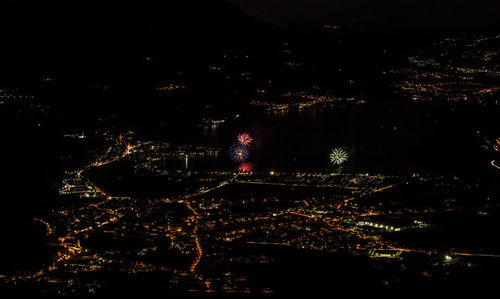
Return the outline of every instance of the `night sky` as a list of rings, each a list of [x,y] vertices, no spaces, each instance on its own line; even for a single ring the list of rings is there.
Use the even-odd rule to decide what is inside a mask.
[[[333,0],[231,0],[237,3],[250,14],[270,22],[285,26],[291,22],[297,22],[313,24],[334,24],[358,26],[371,26],[375,28],[385,28],[394,29],[411,27],[416,28],[422,27],[445,28],[472,28],[488,26],[499,26],[500,1],[482,0],[475,1],[455,0]]]

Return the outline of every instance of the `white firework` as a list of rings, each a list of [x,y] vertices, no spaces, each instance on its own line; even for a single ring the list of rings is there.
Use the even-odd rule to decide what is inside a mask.
[[[330,154],[330,162],[336,165],[340,165],[347,161],[349,157],[348,153],[342,149],[340,148],[336,148],[332,150]]]

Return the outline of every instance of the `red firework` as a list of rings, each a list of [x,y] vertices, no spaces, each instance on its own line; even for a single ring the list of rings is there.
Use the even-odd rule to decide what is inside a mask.
[[[238,142],[243,145],[248,146],[253,142],[253,138],[248,134],[246,133],[242,133],[237,136],[237,138]]]

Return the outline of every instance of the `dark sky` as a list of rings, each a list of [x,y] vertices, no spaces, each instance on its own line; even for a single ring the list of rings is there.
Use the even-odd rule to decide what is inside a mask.
[[[396,0],[229,0],[237,3],[250,14],[264,20],[284,26],[291,22],[300,22],[312,24],[321,24],[364,25],[386,28],[419,27],[455,27],[474,28],[488,26],[500,26],[500,0]]]

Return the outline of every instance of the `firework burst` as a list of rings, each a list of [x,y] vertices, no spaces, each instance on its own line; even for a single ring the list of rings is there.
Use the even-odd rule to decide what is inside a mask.
[[[253,141],[253,139],[249,134],[245,133],[242,133],[237,136],[237,138],[238,142],[243,145],[245,146],[249,146]]]
[[[234,162],[239,163],[244,162],[248,159],[249,153],[248,147],[242,144],[238,143],[233,143],[229,149],[228,153],[230,157]]]
[[[330,154],[330,159],[331,163],[336,165],[340,165],[347,161],[349,157],[347,152],[340,148],[336,148],[332,150]]]

